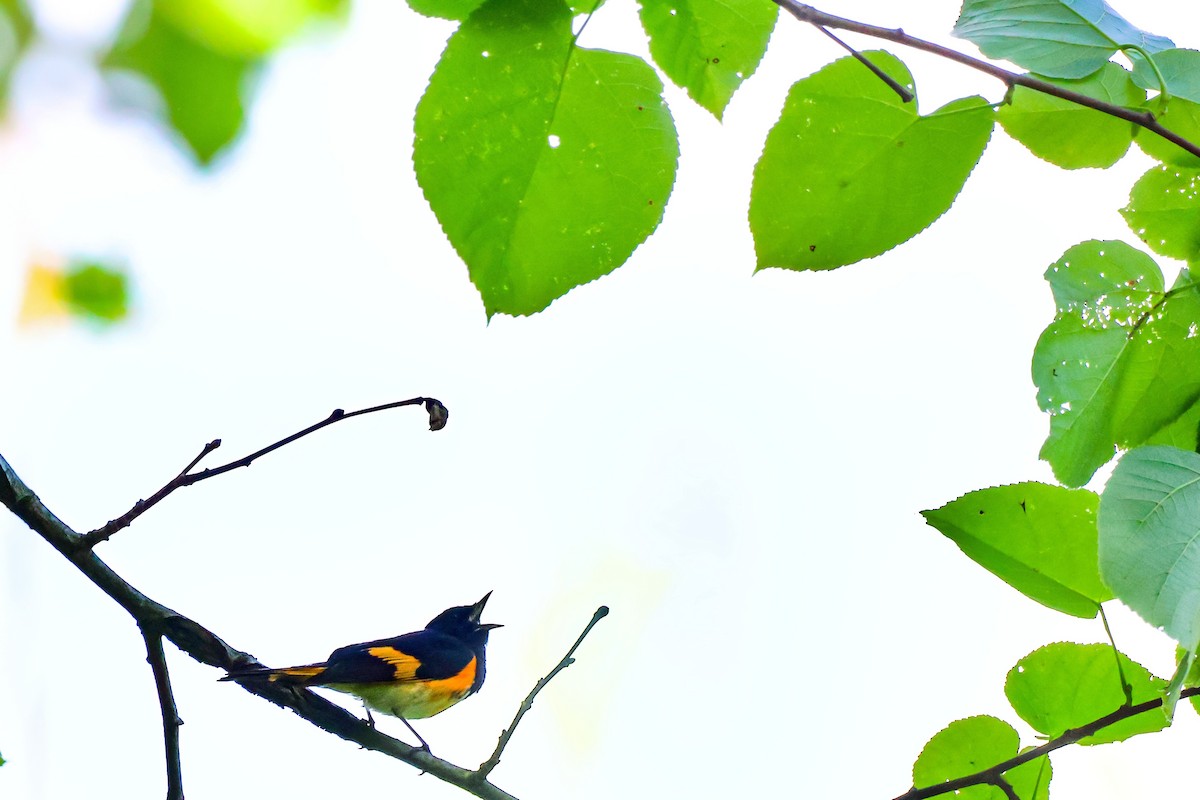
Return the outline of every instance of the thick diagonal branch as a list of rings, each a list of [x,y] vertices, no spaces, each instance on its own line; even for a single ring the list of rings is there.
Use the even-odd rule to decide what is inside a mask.
[[[1133,123],[1175,144],[1193,155],[1200,157],[1200,146],[1164,127],[1150,111],[1134,109],[1103,101],[1028,75],[1011,72],[988,62],[932,42],[912,36],[899,29],[892,29],[868,24],[826,13],[806,4],[788,0],[773,0],[783,9],[799,20],[818,27],[845,30],[892,42],[934,54],[992,76],[1002,81],[1009,87],[1020,86],[1065,100]]]
[[[1160,697],[1132,705],[1124,705],[1109,714],[1080,727],[1069,730],[1042,745],[1023,752],[1012,758],[972,774],[928,787],[913,788],[898,796],[893,800],[921,800],[957,792],[968,787],[985,784],[1000,786],[1006,772],[1061,748],[1078,742],[1116,723],[1162,707],[1164,699]],[[1185,698],[1200,695],[1200,687],[1182,690],[1181,697]]]
[[[88,548],[81,546],[82,536],[56,517],[23,482],[0,454],[0,502],[57,550],[90,580],[129,613],[143,630],[158,632],[195,660],[227,671],[258,663],[253,657],[230,646],[205,627],[146,596],[122,578]],[[484,800],[517,800],[513,796],[486,780],[481,780],[475,771],[460,767],[377,731],[341,707],[314,694],[275,683],[247,682],[241,688],[292,711],[316,726],[365,748],[383,753],[413,766]]]

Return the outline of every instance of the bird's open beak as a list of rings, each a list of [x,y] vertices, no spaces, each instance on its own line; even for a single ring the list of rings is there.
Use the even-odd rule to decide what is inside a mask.
[[[493,623],[483,624],[479,621],[485,606],[492,592],[490,590],[484,597],[471,607],[470,620],[482,629],[492,629],[502,627],[502,625]]]

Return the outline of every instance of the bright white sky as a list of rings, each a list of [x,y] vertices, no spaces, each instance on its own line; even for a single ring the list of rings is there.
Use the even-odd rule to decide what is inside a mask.
[[[47,51],[22,73],[0,153],[0,345],[8,380],[0,398],[0,450],[54,511],[81,530],[98,526],[168,480],[212,437],[224,438],[215,465],[343,409],[430,394],[450,406],[450,427],[431,435],[417,409],[345,422],[238,472],[178,493],[99,551],[139,588],[273,665],[320,659],[337,645],[419,629],[436,612],[495,591],[485,619],[506,623],[491,639],[488,682],[480,695],[419,727],[438,754],[468,766],[483,761],[529,687],[555,663],[599,603],[613,610],[525,720],[494,780],[522,798],[793,796],[891,798],[909,786],[911,763],[928,737],[955,718],[993,712],[1036,741],[1003,700],[1003,676],[1019,658],[1050,640],[1100,641],[1100,623],[1066,619],[1025,599],[970,562],[916,514],[978,487],[1051,476],[1036,454],[1047,429],[1028,374],[1032,347],[1053,309],[1041,272],[1074,242],[1130,235],[1116,211],[1149,161],[1135,152],[1112,171],[1065,173],[1036,160],[999,131],[957,205],[924,236],[877,260],[828,274],[753,273],[753,248],[745,221],[750,171],[789,84],[840,54],[825,37],[783,18],[760,74],[733,100],[722,126],[668,88],[684,148],[679,179],[661,231],[615,275],[575,291],[535,318],[486,320],[478,297],[424,202],[411,172],[411,112],[451,27],[411,14],[400,0],[359,0],[344,32],[293,46],[264,75],[247,136],[217,171],[198,176],[155,127],[107,109],[98,79],[66,50]],[[139,634],[126,615],[11,518],[0,522],[0,753],[0,797],[31,800],[155,798],[164,791],[159,714]],[[456,789],[321,733],[171,651],[188,798],[461,797]],[[32,253],[104,254],[127,258],[138,291],[133,321],[109,333],[74,327],[16,329],[16,311]],[[1185,783],[1199,726],[1187,708],[1173,731],[1098,750],[1075,749],[1056,757],[1055,798],[1155,797]],[[970,49],[948,37],[958,4],[831,0],[824,9]],[[899,51],[916,74],[925,112],[964,93],[1002,97],[1000,84],[956,66]],[[1135,24],[1194,46],[1200,11],[1160,0],[1122,9]],[[609,2],[586,31],[588,47],[643,48],[632,3]],[[1161,676],[1173,668],[1170,642],[1114,609],[1118,643]],[[87,42],[121,4],[40,3],[65,39]]]

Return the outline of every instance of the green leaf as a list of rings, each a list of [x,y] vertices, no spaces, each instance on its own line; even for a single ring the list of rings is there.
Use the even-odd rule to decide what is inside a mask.
[[[1188,650],[1195,651],[1200,642],[1200,454],[1167,447],[1151,446],[1131,450],[1118,463],[1101,496],[1099,511],[1099,548],[1101,573],[1115,595],[1152,625],[1161,628]]]
[[[991,716],[975,716],[953,722],[937,734],[927,743],[913,766],[913,786],[917,788],[929,787],[983,771],[1018,755],[1019,749],[1019,735],[1008,723]],[[1045,800],[1050,778],[1050,761],[1044,756],[1002,774],[1023,800]],[[977,785],[955,792],[953,796],[967,800],[1004,800],[1005,794],[1000,788],[989,785]]]
[[[1200,451],[1200,400],[1189,406],[1177,419],[1169,423],[1146,439],[1145,444],[1164,445],[1195,452]]]
[[[75,316],[111,323],[122,319],[128,314],[128,280],[123,272],[101,263],[84,261],[72,263],[65,272],[63,280],[64,300]]]
[[[800,270],[831,269],[876,256],[915,236],[948,210],[986,146],[993,126],[994,113],[981,97],[957,99],[931,115],[919,117],[915,101],[906,104],[863,65],[846,56],[791,86],[781,117],[767,137],[762,157],[755,167],[749,215],[756,248],[758,269],[778,267]],[[875,51],[864,54],[902,85],[913,87],[911,75],[899,60],[885,52]]]
[[[243,59],[253,59],[265,56],[313,22],[344,17],[349,11],[349,0],[154,0],[156,9],[179,30],[184,31],[208,48],[228,56]]]
[[[1061,736],[1065,731],[1094,722],[1124,706],[1126,699],[1121,680],[1122,673],[1131,688],[1134,704],[1162,697],[1167,682],[1149,673],[1145,668],[1104,644],[1081,644],[1061,642],[1044,646],[1020,660],[1008,674],[1005,684],[1005,694],[1019,716],[1037,731],[1050,738]],[[1122,741],[1138,734],[1161,730],[1170,723],[1160,707],[1102,728],[1095,734],[1080,740],[1080,744],[1091,745]],[[1116,667],[1120,658],[1121,670]]]
[[[741,83],[753,74],[762,58],[778,15],[778,6],[768,0],[641,0],[641,21],[650,41],[650,51],[654,60],[674,83],[687,91],[690,97],[720,119],[727,104]]]
[[[1138,180],[1131,191],[1129,204],[1120,211],[1131,229],[1151,250],[1161,255],[1188,261],[1200,258],[1200,170],[1164,165],[1160,165],[1151,169]]]
[[[1200,103],[1200,51],[1179,48],[1163,50],[1152,55],[1154,62],[1165,79],[1168,91],[1172,99],[1183,98],[1194,103]],[[1159,92],[1161,87],[1158,78],[1150,64],[1144,58],[1138,57],[1134,59],[1133,82],[1145,90]]]
[[[1053,322],[1044,330],[1034,350],[1032,371],[1040,407],[1051,415],[1050,433],[1039,455],[1050,463],[1059,481],[1074,487],[1088,482],[1098,467],[1113,458],[1115,447],[1135,447],[1178,419],[1200,395],[1200,338],[1194,334],[1200,317],[1200,296],[1187,270],[1182,271],[1170,293],[1164,291],[1161,272],[1151,258],[1119,241],[1088,241],[1072,247],[1046,273],[1059,309]]]
[[[1134,27],[1101,0],[965,0],[952,35],[974,42],[987,57],[1011,61],[1032,72],[1056,78],[1082,78],[1095,72],[1121,47],[1133,45],[1152,53],[1174,47],[1170,39],[1149,34]]]
[[[1158,121],[1170,131],[1194,143],[1200,143],[1200,104],[1179,98],[1173,98],[1165,112],[1156,112]],[[1141,150],[1148,155],[1165,163],[1190,168],[1200,167],[1200,159],[1177,145],[1146,129],[1139,126],[1135,128],[1135,139]]]
[[[257,59],[230,55],[215,50],[176,25],[171,18],[161,12],[157,2],[148,7],[142,3],[132,7],[114,47],[101,62],[106,69],[132,71],[155,87],[163,101],[168,121],[201,163],[207,164],[239,135],[244,121],[243,88],[258,66]]]
[[[1097,559],[1096,494],[1085,490],[1075,490],[1034,482],[976,490],[937,509],[921,512],[926,521],[958,545],[968,557],[1035,601],[1050,608],[1082,618],[1095,618],[1100,604],[1113,596],[1100,579]]]
[[[661,96],[662,85],[649,65],[634,56],[574,47],[570,10],[558,0],[488,0],[451,38],[416,112],[414,158],[418,181],[449,239],[467,265],[488,313],[533,314],[576,286],[594,280],[621,265],[658,224],[674,181],[679,148],[673,122]]]
[[[996,117],[1006,132],[1040,158],[1067,169],[1090,167],[1106,168],[1117,162],[1127,151],[1134,134],[1132,125],[1128,122],[1065,100],[1017,85],[1013,90],[1010,103],[1000,108]],[[1101,70],[1086,78],[1075,80],[1047,79],[1050,83],[1115,105],[1136,107],[1145,101],[1145,92],[1134,86],[1127,71],[1116,64],[1106,63]]]
[[[416,12],[425,16],[460,21],[467,19],[469,15],[482,5],[485,0],[407,0],[409,6]]]
[[[27,48],[33,37],[34,30],[32,17],[24,0],[0,0],[0,115],[6,108],[10,82],[13,71],[21,56]]]

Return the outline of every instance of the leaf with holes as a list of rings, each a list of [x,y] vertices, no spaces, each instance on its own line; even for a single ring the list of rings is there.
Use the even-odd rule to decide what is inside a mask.
[[[1194,652],[1200,644],[1200,454],[1161,446],[1134,448],[1119,461],[1101,496],[1099,511],[1099,548],[1101,573],[1115,595],[1152,625],[1162,629],[1186,649]]]
[[[687,91],[690,97],[720,119],[726,106],[741,83],[753,74],[763,56],[778,14],[778,6],[768,0],[641,0],[641,21],[650,41],[650,51],[654,60],[674,83]]]
[[[1151,169],[1138,180],[1131,191],[1129,204],[1120,211],[1130,228],[1151,250],[1164,256],[1191,261],[1200,259],[1200,170],[1167,165],[1161,165]]]
[[[419,183],[452,245],[463,258],[488,314],[528,315],[539,311],[571,289],[613,271],[657,227],[674,181],[679,148],[672,119],[661,97],[662,84],[647,63],[633,56],[576,47],[571,28],[572,12],[559,0],[489,0],[452,35],[416,111],[414,161]]]
[[[1138,446],[1180,417],[1200,395],[1200,338],[1195,335],[1200,317],[1200,295],[1187,270],[1183,270],[1170,292],[1164,291],[1162,274],[1152,258],[1119,241],[1088,241],[1072,247],[1045,273],[1054,293],[1058,311],[1053,322],[1043,332],[1034,350],[1032,370],[1040,407],[1051,415],[1050,433],[1040,453],[1051,465],[1058,479],[1071,487],[1086,484],[1098,467],[1112,459],[1116,447]]]
[[[1101,603],[1113,597],[1100,578],[1097,559],[1096,494],[1085,490],[1075,490],[1034,482],[976,490],[937,509],[921,512],[927,522],[960,547],[967,556],[1030,598],[1050,608],[1083,618],[1095,618]]]
[[[778,123],[771,129],[754,172],[749,217],[756,248],[758,269],[777,267],[800,270],[832,269],[881,254],[921,232],[949,209],[987,145],[995,115],[982,98],[971,97],[953,101],[929,116],[919,116],[915,102],[905,103],[859,61],[846,57],[793,84]],[[875,51],[864,54],[901,84],[912,88],[912,76],[900,61],[886,52]]]
[[[965,0],[952,34],[975,43],[984,54],[992,58],[1008,60],[1032,72],[1054,78],[1082,78],[1096,71],[1124,46],[1136,46],[1152,53],[1175,47],[1169,38],[1149,34],[1131,25],[1102,0]]]

